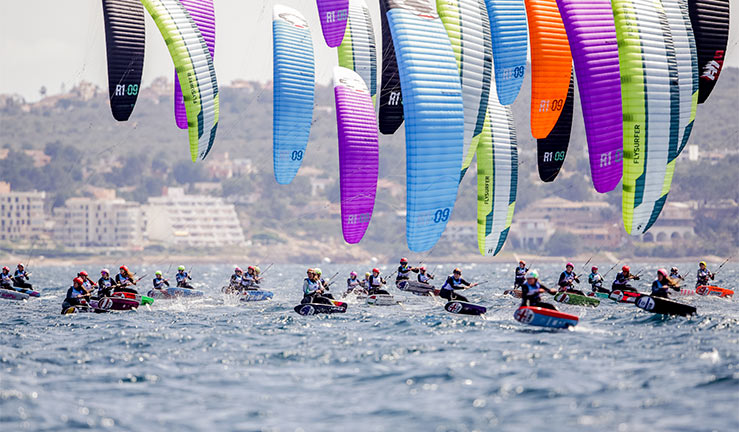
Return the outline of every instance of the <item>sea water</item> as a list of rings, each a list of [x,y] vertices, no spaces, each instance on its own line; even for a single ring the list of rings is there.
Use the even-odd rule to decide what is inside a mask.
[[[264,288],[276,293],[271,302],[243,303],[221,293],[233,267],[195,264],[191,267],[196,287],[207,294],[200,299],[158,300],[151,306],[127,313],[59,315],[68,283],[81,268],[32,267],[34,284],[43,295],[24,302],[0,301],[0,431],[70,431],[74,430],[179,431],[470,431],[474,430],[739,431],[739,298],[674,297],[697,307],[698,315],[691,318],[657,316],[628,305],[603,300],[597,309],[558,304],[560,310],[581,316],[576,329],[555,331],[522,325],[512,318],[520,300],[501,294],[512,285],[513,265],[464,265],[465,279],[490,282],[466,292],[470,300],[488,307],[486,317],[455,316],[444,311],[441,301],[390,290],[403,304],[386,308],[351,303],[346,314],[304,317],[296,314],[305,266],[278,264],[265,273]],[[338,298],[351,269],[364,275],[365,267],[325,266],[324,277],[340,271],[332,290]],[[717,285],[736,290],[739,267],[726,265]],[[544,281],[553,285],[560,270],[558,265],[539,266]],[[455,264],[429,266],[439,286]],[[140,283],[148,291],[155,266],[132,268],[145,277]],[[637,288],[647,292],[656,268],[647,267]],[[100,266],[85,267],[94,276]]]

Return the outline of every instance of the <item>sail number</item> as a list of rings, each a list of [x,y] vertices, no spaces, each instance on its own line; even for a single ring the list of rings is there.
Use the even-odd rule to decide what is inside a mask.
[[[303,158],[303,151],[299,150],[295,150],[297,151],[293,151],[291,155],[291,160],[296,161],[301,161]]]
[[[562,161],[564,161],[566,153],[565,151],[561,151],[557,152],[544,152],[543,155],[543,162]]]
[[[502,71],[502,79],[505,80],[513,78],[521,78],[524,76],[525,70],[525,66],[519,66],[517,67],[511,68],[507,68]]]
[[[448,221],[451,211],[449,208],[443,208],[445,209],[440,209],[435,212],[434,215],[433,219],[434,223],[437,223],[444,222]]]

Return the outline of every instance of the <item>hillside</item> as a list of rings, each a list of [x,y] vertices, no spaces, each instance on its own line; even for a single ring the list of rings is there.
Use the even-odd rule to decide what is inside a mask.
[[[190,163],[186,134],[175,127],[172,111],[171,83],[162,78],[143,91],[129,123],[114,122],[108,109],[107,94],[84,83],[64,95],[45,98],[31,105],[11,96],[0,96],[0,148],[8,148],[13,156],[0,161],[0,181],[9,181],[15,190],[43,189],[53,196],[53,205],[61,205],[67,197],[81,195],[83,185],[114,188],[125,198],[141,202],[160,192],[162,186],[212,180],[201,164]],[[292,185],[278,186],[273,178],[271,144],[272,86],[247,81],[221,87],[220,122],[212,159],[223,157],[250,159],[255,169],[250,174],[221,181],[224,196],[252,196],[258,204],[242,204],[238,207],[248,238],[272,236],[288,244],[298,238],[327,251],[379,255],[407,252],[404,237],[404,212],[405,153],[402,127],[394,136],[381,136],[380,171],[382,187],[378,192],[375,217],[361,246],[349,247],[342,242],[338,215],[338,160],[332,88],[318,86],[311,139],[301,172]],[[738,154],[739,126],[736,120],[736,104],[739,99],[739,69],[726,69],[707,104],[699,107],[690,143],[698,145],[701,153],[720,155],[720,160],[693,162],[682,156],[677,168],[670,200],[691,201],[730,199],[739,202]],[[574,201],[607,200],[614,211],[605,220],[616,223],[620,216],[620,188],[602,197],[591,189],[582,117],[577,103],[570,147],[563,171],[553,184],[539,182],[536,166],[536,141],[530,136],[529,117],[530,83],[527,79],[513,108],[519,137],[520,175],[516,216],[531,216],[526,207],[542,197],[557,196]],[[473,223],[476,219],[476,177],[470,174],[464,179],[451,221]],[[711,252],[716,240],[730,236],[729,248],[739,244],[736,221],[731,225],[711,229],[704,247]],[[433,255],[476,253],[476,242],[461,244],[444,236]],[[36,168],[17,150],[40,149],[53,157],[48,167]],[[328,186],[311,198],[311,182],[322,178]],[[640,246],[630,240],[622,251],[631,253]],[[576,250],[587,250],[585,243]]]

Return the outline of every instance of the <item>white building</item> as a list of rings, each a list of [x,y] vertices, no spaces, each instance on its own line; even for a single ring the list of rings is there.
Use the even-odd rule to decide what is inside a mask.
[[[8,183],[4,182],[0,182],[0,241],[24,241],[38,238],[43,232],[45,223],[44,204],[46,196],[44,192],[12,192]]]
[[[234,205],[225,203],[221,198],[185,194],[182,188],[169,188],[164,196],[149,198],[148,203],[145,207],[147,226],[147,236],[151,242],[158,242],[167,246],[220,247],[230,245],[240,245],[246,242]]]
[[[145,246],[145,228],[146,224],[140,204],[126,201],[120,198],[108,199],[86,198],[69,198],[63,207],[53,209],[54,227],[53,233],[54,239],[57,243],[66,247],[77,248],[140,249]]]

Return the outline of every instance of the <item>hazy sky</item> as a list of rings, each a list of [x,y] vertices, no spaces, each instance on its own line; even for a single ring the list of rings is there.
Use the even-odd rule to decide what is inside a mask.
[[[31,0],[19,1],[2,0],[0,4],[0,60],[0,93],[17,93],[29,100],[38,100],[40,86],[47,86],[49,94],[58,93],[63,82],[68,88],[82,80],[90,81],[103,88],[107,87],[104,33],[101,0]],[[219,82],[224,86],[238,78],[265,81],[271,80],[272,70],[271,10],[274,4],[279,3],[296,8],[305,15],[311,26],[317,58],[317,81],[325,83],[330,81],[332,67],[337,64],[335,49],[328,48],[323,41],[314,0],[216,0],[217,33],[215,63]],[[145,86],[159,76],[173,77],[173,69],[170,57],[160,33],[146,12],[147,22],[147,47],[143,80]],[[732,18],[727,64],[739,68],[738,36],[739,28],[739,0],[731,0]],[[371,10],[379,40],[379,9],[377,0],[366,0]]]

